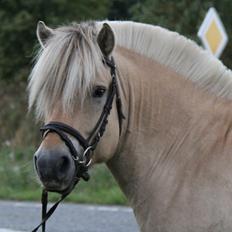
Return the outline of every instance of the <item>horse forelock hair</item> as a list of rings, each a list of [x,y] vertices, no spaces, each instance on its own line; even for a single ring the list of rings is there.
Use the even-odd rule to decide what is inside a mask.
[[[88,23],[74,24],[67,26],[59,27],[54,31],[54,35],[47,41],[44,48],[41,48],[36,57],[34,66],[30,75],[28,88],[29,90],[29,109],[31,109],[34,104],[36,107],[36,114],[38,118],[43,118],[52,113],[52,110],[58,101],[64,112],[72,112],[77,101],[81,104],[90,90],[91,90],[92,84],[96,75],[101,73],[103,68],[102,57],[99,47],[97,46],[96,29],[94,22],[86,22]]]
[[[211,54],[197,45],[196,43],[189,39],[176,33],[160,27],[151,25],[126,21],[104,21],[110,24],[114,31],[116,37],[117,45],[130,49],[138,53],[154,60],[161,64],[165,65],[184,77],[194,82],[201,87],[219,96],[232,99],[232,72],[223,65],[221,61],[216,58]],[[98,27],[100,28],[103,22],[98,22]]]

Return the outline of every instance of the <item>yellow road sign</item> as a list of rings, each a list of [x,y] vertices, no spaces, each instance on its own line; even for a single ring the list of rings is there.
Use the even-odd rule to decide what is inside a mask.
[[[198,35],[202,42],[205,48],[211,52],[211,53],[217,57],[219,57],[224,49],[228,41],[228,37],[226,33],[225,29],[215,9],[213,7],[208,10],[208,11],[204,20],[200,27],[199,32],[198,30]]]

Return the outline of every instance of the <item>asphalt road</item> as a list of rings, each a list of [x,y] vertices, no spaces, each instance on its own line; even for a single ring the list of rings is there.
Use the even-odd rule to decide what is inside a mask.
[[[127,207],[123,207],[113,206],[114,207],[104,206],[83,205],[64,203],[58,207],[56,211],[49,220],[47,224],[47,232],[140,232],[135,221],[133,213],[131,209]],[[29,232],[39,223],[40,217],[41,207],[39,203],[23,202],[0,201],[0,232]]]

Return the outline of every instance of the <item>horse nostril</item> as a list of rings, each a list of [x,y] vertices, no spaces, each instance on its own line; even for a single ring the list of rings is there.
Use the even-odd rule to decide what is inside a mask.
[[[62,156],[60,162],[60,166],[59,164],[60,167],[59,168],[61,173],[65,173],[69,168],[70,166],[70,161],[68,157],[64,156]]]

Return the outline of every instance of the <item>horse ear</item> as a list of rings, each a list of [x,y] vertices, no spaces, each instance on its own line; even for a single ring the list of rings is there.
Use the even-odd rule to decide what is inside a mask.
[[[47,40],[53,35],[53,30],[51,28],[47,27],[43,21],[39,21],[37,25],[37,29],[36,34],[37,32],[37,37],[42,47],[44,48]]]
[[[110,24],[104,23],[102,28],[99,33],[97,39],[98,44],[101,50],[103,55],[107,57],[111,54],[114,48],[115,44],[115,37],[113,31],[109,25]]]

